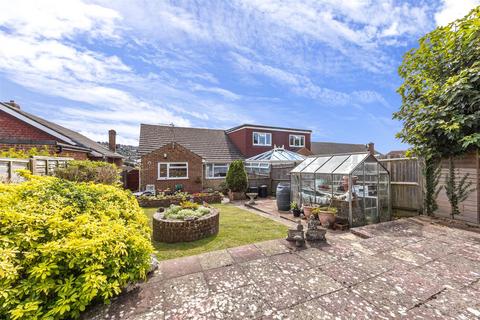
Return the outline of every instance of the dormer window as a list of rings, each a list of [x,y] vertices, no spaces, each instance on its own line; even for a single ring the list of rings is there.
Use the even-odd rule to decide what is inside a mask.
[[[271,146],[272,144],[271,133],[259,132],[253,132],[253,145],[256,146]]]
[[[304,147],[305,145],[305,136],[303,135],[289,135],[289,146],[292,147]]]

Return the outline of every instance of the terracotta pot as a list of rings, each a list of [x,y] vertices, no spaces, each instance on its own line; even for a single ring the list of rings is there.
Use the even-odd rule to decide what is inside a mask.
[[[305,218],[307,218],[307,219],[311,216],[312,212],[312,210],[315,208],[312,206],[305,206],[304,204],[303,210]]]
[[[323,227],[332,227],[335,222],[335,215],[330,213],[324,212],[320,212],[319,214],[319,218],[320,222]]]

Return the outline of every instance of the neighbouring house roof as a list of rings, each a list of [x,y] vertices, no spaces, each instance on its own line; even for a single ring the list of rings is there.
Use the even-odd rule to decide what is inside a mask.
[[[58,143],[59,146],[86,151],[93,157],[124,158],[120,154],[113,152],[94,141],[86,137],[79,133],[56,124],[12,106],[9,104],[0,102],[0,110],[4,111],[13,116],[34,126],[43,131],[64,141],[66,143]]]
[[[175,142],[179,144],[202,157],[207,162],[229,162],[244,158],[242,154],[228,137],[225,130],[197,128],[180,127],[160,125],[155,125],[141,124],[140,132],[139,147],[138,151],[141,156],[157,149],[170,142]]]
[[[225,130],[226,133],[230,133],[238,130],[246,128],[257,129],[271,130],[278,131],[288,131],[293,132],[310,133],[313,131],[311,130],[302,129],[288,128],[283,127],[267,126],[263,125],[247,124],[243,124],[238,126]]]
[[[351,144],[345,143],[323,142],[311,142],[311,152],[315,155],[324,155],[337,154],[346,153],[361,152],[365,152],[367,149],[365,144]]]
[[[278,148],[278,147],[260,154],[256,155],[245,160],[247,162],[286,162],[303,161],[306,157],[295,152],[287,150],[283,148]]]

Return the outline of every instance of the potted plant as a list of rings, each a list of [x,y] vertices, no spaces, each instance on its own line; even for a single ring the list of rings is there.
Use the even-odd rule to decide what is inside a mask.
[[[327,207],[319,208],[318,212],[318,216],[321,224],[324,227],[329,227],[334,225],[337,212],[337,208],[329,206],[330,207]]]
[[[300,217],[301,211],[299,206],[297,202],[296,201],[292,201],[290,204],[290,208],[292,213],[294,217]]]
[[[312,213],[312,210],[316,207],[311,203],[313,202],[311,198],[307,198],[308,200],[303,205],[303,212],[306,219],[308,219]]]
[[[239,160],[234,160],[230,165],[226,177],[226,183],[229,191],[228,192],[229,199],[232,201],[235,200],[241,200],[245,199],[245,192],[247,188],[248,182],[247,176],[244,165],[243,161]]]

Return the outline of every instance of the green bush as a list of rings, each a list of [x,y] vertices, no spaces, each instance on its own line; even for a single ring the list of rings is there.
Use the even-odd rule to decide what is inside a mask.
[[[226,180],[227,187],[233,192],[245,192],[247,188],[248,183],[247,176],[244,165],[243,161],[239,160],[234,160],[230,165],[227,173]]]
[[[18,150],[14,148],[10,148],[7,150],[1,150],[0,153],[0,158],[8,158],[27,159],[33,156],[54,156],[52,155],[51,155],[48,148],[46,147],[39,149],[35,147],[34,147],[27,150]]]
[[[78,182],[93,182],[113,185],[114,184],[118,184],[120,180],[119,169],[113,164],[104,162],[84,160],[82,161],[70,161],[66,168],[58,168],[55,172],[55,176],[66,180]]]
[[[75,319],[92,302],[108,302],[110,298],[116,295],[128,284],[144,278],[150,266],[150,255],[153,251],[150,240],[150,230],[145,216],[132,195],[114,186],[89,183],[76,183],[52,177],[42,177],[29,175],[26,182],[19,184],[0,184],[0,319]]]

